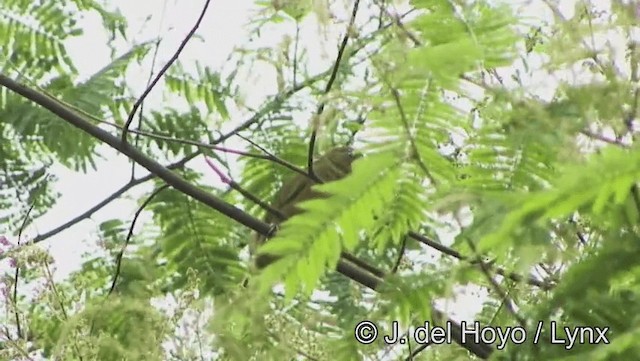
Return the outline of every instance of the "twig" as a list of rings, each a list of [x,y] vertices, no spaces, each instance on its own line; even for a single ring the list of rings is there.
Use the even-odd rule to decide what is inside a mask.
[[[267,160],[280,165],[300,174],[307,175],[305,171],[286,161],[270,154],[263,155],[236,150],[207,143],[173,137],[144,131],[134,130],[129,130],[129,132],[155,139],[164,140],[164,141],[190,145],[207,149],[215,150],[248,157]],[[117,128],[121,128],[118,125],[111,123],[107,123],[107,124]]]
[[[408,236],[403,237],[403,238],[401,246],[399,250],[398,256],[394,265],[392,268],[391,273],[393,274],[397,273],[398,270],[406,250],[407,240]]]
[[[297,92],[310,86],[321,79],[329,73],[329,71],[325,71],[294,85],[291,88],[284,92],[278,93],[272,100],[268,102],[268,105],[262,108],[249,119],[228,133],[214,140],[211,144],[219,144],[228,139],[232,136],[248,128],[255,123],[265,115],[271,111],[274,107],[278,106]]]
[[[17,296],[20,271],[20,265],[16,262],[14,277],[13,288],[14,313],[15,317],[17,333],[18,338],[23,338],[20,319],[18,309],[18,300]],[[25,228],[31,213],[35,206],[35,198],[29,208],[19,228],[18,235],[17,246],[20,246],[23,232]],[[50,176],[47,174],[42,182],[46,182]],[[46,183],[45,184],[44,192],[46,190]]]
[[[502,288],[497,282],[491,273],[490,269],[485,262],[479,262],[480,267],[487,280],[498,295],[500,299],[504,300],[506,308],[512,315],[518,323],[522,328],[526,328],[526,322],[524,318],[518,314],[515,308],[515,303],[506,291],[502,290]],[[467,244],[474,243],[467,238]],[[474,244],[473,248],[476,249]]]
[[[16,350],[27,360],[32,361],[36,361],[30,357],[29,353],[14,341],[10,336],[6,327],[3,327],[2,332],[2,333],[6,339],[7,342]]]
[[[348,42],[350,34],[353,29],[355,23],[355,19],[357,14],[360,0],[355,0],[348,26],[341,43],[338,52],[330,77],[324,89],[324,94],[327,95],[330,91],[337,77],[338,70]],[[325,105],[325,100],[321,100],[316,110],[315,119],[312,123],[312,128],[313,128],[310,139],[308,154],[308,172],[311,177],[315,178],[313,169],[314,155],[314,151],[317,134],[317,121],[324,111]]]
[[[417,355],[426,349],[432,344],[428,342],[426,342],[421,344],[420,345],[420,346],[416,348],[412,353],[411,350],[409,356],[404,360],[406,361],[410,361],[414,360]]]
[[[629,148],[630,146],[617,139],[612,139],[605,136],[601,134],[595,133],[588,130],[581,130],[580,133],[592,139],[600,141],[625,148]]]
[[[166,63],[140,97],[136,102],[133,107],[124,126],[121,140],[123,144],[127,142],[127,135],[128,129],[134,117],[137,110],[151,91],[173,63],[177,60],[180,54],[188,42],[193,36],[200,25],[209,5],[212,0],[206,0],[202,10],[196,22],[182,42],[170,60]]]
[[[292,71],[293,75],[292,79],[294,84],[297,82],[298,62],[298,50],[300,34],[300,25],[298,21],[296,21],[296,30],[294,46],[293,67]]]
[[[46,260],[43,263],[43,264],[48,284],[49,284],[53,293],[55,299],[58,303],[58,306],[63,317],[63,321],[68,321],[69,317],[65,306],[65,302],[63,302],[61,294],[58,291],[54,281],[52,273]],[[78,356],[79,360],[83,361],[82,355],[78,346],[77,339],[74,338],[73,343],[73,347]]]
[[[255,147],[266,155],[268,159],[278,159],[282,162],[288,164],[287,168],[307,177],[316,182],[320,183],[321,181],[318,179],[313,177],[303,170],[288,162],[277,157],[260,145],[256,143],[250,139],[239,134],[237,136],[242,139],[246,141]]]
[[[483,263],[485,267],[488,267],[501,276],[506,277],[516,282],[521,282],[526,278],[518,274],[510,272],[508,272],[504,269],[482,261],[473,260],[457,251],[450,248],[430,239],[427,237],[415,232],[411,231],[407,234],[412,238],[428,246],[437,250],[442,253],[462,261],[466,261],[476,266],[480,266],[480,263]],[[543,290],[549,290],[553,288],[553,285],[540,281],[530,276],[526,279],[526,283],[537,287]]]
[[[486,263],[482,261],[481,256],[474,242],[467,237],[463,237],[478,261],[479,266],[482,272],[493,289],[504,302],[507,309],[512,315],[523,329],[526,329],[527,325],[525,319],[517,313],[513,299],[508,295],[496,281],[493,276],[489,267],[487,267]],[[455,219],[460,229],[465,229],[459,218],[456,215]]]
[[[153,78],[153,74],[158,55],[159,47],[162,39],[158,39],[156,42],[149,73],[149,76],[147,82],[147,88],[149,87]],[[143,119],[144,109],[144,103],[141,103],[140,107],[140,111],[139,113],[137,130],[140,130]],[[136,163],[132,161],[131,166],[131,180],[135,179],[135,169]],[[137,134],[134,140],[134,146],[137,147],[139,143],[139,137]],[[166,8],[166,2],[163,10],[160,23],[163,24],[164,15]]]
[[[390,89],[396,105],[400,114],[400,118],[403,124],[403,128],[404,128],[411,147],[412,153],[412,158],[414,158],[433,186],[438,185],[435,179],[429,170],[426,166],[421,158],[411,132],[410,126],[405,113],[401,102],[399,93],[396,88],[392,87],[391,84],[386,81],[385,82]]]
[[[113,279],[109,290],[107,294],[107,297],[111,295],[115,289],[119,276],[121,272],[121,265],[125,250],[129,243],[132,236],[135,225],[141,213],[152,200],[156,196],[163,191],[169,187],[167,184],[164,184],[149,195],[149,196],[138,209],[135,213],[127,235],[124,243],[121,249],[116,256],[116,265]]]
[[[383,11],[387,16],[393,20],[393,24],[397,26],[414,44],[414,46],[421,46],[422,42],[418,39],[419,38],[415,35],[405,27],[401,20],[402,17],[395,14],[391,14],[385,6],[379,5],[381,12]]]

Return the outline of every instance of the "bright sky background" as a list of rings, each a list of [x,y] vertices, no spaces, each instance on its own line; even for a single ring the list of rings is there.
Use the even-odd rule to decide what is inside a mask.
[[[25,240],[55,228],[88,209],[126,183],[130,176],[130,165],[126,158],[118,155],[111,148],[104,147],[105,161],[98,162],[98,171],[85,175],[75,173],[61,167],[52,170],[59,178],[56,187],[62,196],[55,207],[26,231]],[[156,72],[171,57],[201,12],[205,0],[166,0],[112,0],[111,5],[119,8],[129,21],[130,34],[136,43],[159,37],[163,38],[156,63]],[[197,33],[202,39],[193,39],[179,57],[185,62],[195,59],[216,69],[220,67],[234,47],[245,44],[248,34],[244,26],[254,15],[249,11],[254,1],[244,0],[213,0],[208,11]],[[89,220],[80,223],[41,244],[50,250],[56,261],[55,279],[61,279],[79,267],[82,254],[89,251],[93,252],[98,226],[102,221],[113,218],[131,219],[136,209],[137,196],[150,189],[143,186],[126,193],[126,199],[114,202],[100,211]],[[88,75],[97,71],[109,62],[109,50],[106,46],[107,34],[103,33],[98,15],[79,19],[85,30],[84,35],[69,42],[68,49],[72,58],[82,74]],[[308,24],[301,32],[310,54],[312,73],[324,70],[333,60],[339,37],[345,27],[341,25],[335,28],[336,32],[324,40],[320,37],[318,25]],[[246,99],[252,99],[251,105],[257,107],[265,99],[265,95],[276,93],[275,78],[272,73],[257,68],[252,70],[252,77],[246,79]],[[464,290],[459,296],[455,307],[454,318],[471,319],[481,306],[475,290]],[[146,86],[151,63],[144,63],[141,68],[134,67],[128,74],[130,84],[139,95]],[[260,44],[269,45],[276,44],[285,32],[293,35],[292,26],[287,29],[272,30],[264,29]],[[520,13],[538,17],[548,17],[548,10],[541,0],[532,5],[521,7]],[[553,84],[552,80],[545,76],[533,77],[528,80],[534,86],[539,87],[541,95],[549,94]],[[151,92],[145,104],[147,110],[161,103],[160,92]],[[567,16],[572,13],[574,1],[563,1],[563,10]],[[231,114],[231,119],[238,122],[245,120],[247,115]],[[190,163],[206,169],[203,159]],[[130,48],[125,44],[121,44],[119,54]],[[184,105],[184,100],[174,99],[177,106]],[[360,9],[366,9],[370,1],[364,1]],[[138,167],[137,177],[147,173]],[[345,11],[339,18],[348,19],[349,14]],[[368,17],[364,12],[359,15],[360,21]],[[217,178],[212,171],[212,183]],[[452,235],[442,234],[445,240]],[[230,142],[230,147],[239,147]],[[229,128],[237,124],[230,123]],[[512,3],[524,4],[520,1]]]

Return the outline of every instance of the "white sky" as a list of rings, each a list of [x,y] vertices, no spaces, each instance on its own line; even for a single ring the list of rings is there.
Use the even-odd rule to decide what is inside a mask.
[[[60,178],[55,188],[63,194],[56,206],[25,232],[24,240],[53,229],[88,209],[126,183],[130,176],[130,166],[125,157],[116,155],[114,151],[105,147],[106,161],[98,163],[98,171],[83,175],[58,167],[54,172]],[[130,34],[135,43],[158,37],[163,39],[156,64],[156,71],[169,59],[192,26],[200,13],[204,1],[112,0],[111,5],[119,8],[129,21]],[[185,64],[195,59],[218,70],[235,46],[244,44],[247,38],[247,31],[242,27],[252,16],[249,10],[253,1],[223,0],[213,0],[208,12],[197,33],[203,40],[193,38],[180,57]],[[113,218],[131,219],[136,208],[135,197],[150,188],[139,187],[127,193],[127,199],[114,202],[100,211],[89,220],[80,223],[41,244],[50,250],[56,261],[56,279],[61,279],[79,267],[82,253],[94,250],[97,228],[102,221]],[[79,20],[85,30],[84,35],[69,42],[68,49],[72,58],[82,74],[87,75],[94,73],[109,62],[109,49],[103,45],[108,40],[96,15]],[[344,28],[341,24],[335,33],[325,41],[317,35],[319,28],[312,24],[303,29],[302,38],[309,51],[312,62],[309,66],[313,73],[324,70],[333,61],[338,37]],[[258,69],[252,69],[253,78],[247,80],[246,98],[255,100],[250,104],[255,107],[262,103],[265,95],[275,93],[275,78],[272,73]],[[455,307],[457,318],[468,319],[481,307],[477,294],[467,291],[461,293]],[[149,74],[150,62],[139,68],[135,68],[127,74],[132,86],[139,95],[145,87]],[[279,42],[283,33],[292,34],[293,26],[286,28],[280,27],[279,31],[264,29],[262,39],[265,45],[272,45]],[[162,103],[160,92],[154,91],[147,99],[145,106],[147,110]],[[539,0],[524,13],[539,16],[548,10]],[[542,93],[548,93],[549,78],[541,77],[528,80],[546,89]],[[562,1],[563,9],[569,15],[573,9],[573,1]],[[247,116],[231,113],[231,119],[242,122]],[[119,54],[130,48],[125,44],[121,44]],[[139,166],[136,175],[147,174]],[[344,12],[339,18],[348,20],[348,13]],[[363,10],[368,6],[369,0],[360,5]],[[365,13],[359,15],[360,20],[367,18]],[[176,104],[183,104],[181,99],[176,99]],[[204,167],[203,160],[198,160],[200,166]],[[212,179],[217,178],[211,172]]]

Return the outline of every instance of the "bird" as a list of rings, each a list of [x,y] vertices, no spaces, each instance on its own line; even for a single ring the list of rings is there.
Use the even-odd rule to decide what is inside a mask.
[[[298,173],[285,181],[280,189],[278,190],[270,207],[270,208],[278,212],[267,212],[263,220],[266,223],[277,225],[304,211],[297,206],[306,200],[323,198],[327,198],[330,195],[317,191],[311,187],[318,183],[311,177]],[[350,174],[352,170],[351,166],[353,161],[362,155],[355,152],[353,148],[348,146],[339,146],[331,149],[322,156],[313,162],[313,173],[320,182],[325,183],[339,180]],[[258,254],[254,263],[258,269],[262,269],[274,261],[276,257],[266,254]],[[260,234],[256,234],[254,238],[254,249],[266,241],[266,237]]]

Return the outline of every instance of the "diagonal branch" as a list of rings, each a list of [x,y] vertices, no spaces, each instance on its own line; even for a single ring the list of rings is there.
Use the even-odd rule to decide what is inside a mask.
[[[53,97],[23,85],[5,76],[0,74],[0,84],[12,91],[32,101],[48,110],[72,125],[106,144],[135,161],[152,173],[156,174],[160,178],[173,187],[244,225],[262,234],[267,234],[269,230],[268,225],[249,215],[238,208],[203,190],[188,182],[183,178],[165,167],[145,154],[106,131],[94,125],[82,115],[67,106]]]
[[[327,95],[330,91],[337,77],[337,75],[350,35],[354,30],[355,21],[358,11],[360,0],[355,0],[352,11],[349,23],[344,36],[341,42],[335,62],[329,79],[325,87],[324,94]],[[311,134],[308,153],[308,173],[310,177],[315,179],[313,168],[313,157],[317,134],[317,128],[318,126],[317,121],[324,111],[326,100],[321,100],[316,111],[315,120],[312,125],[313,129]]]
[[[510,272],[500,267],[496,267],[490,262],[475,261],[453,249],[452,249],[421,234],[411,231],[407,235],[417,241],[437,250],[442,253],[462,261],[466,261],[478,267],[486,267],[491,269],[498,274],[511,280],[518,283],[525,281],[525,279],[522,275]],[[553,289],[553,284],[541,281],[530,275],[526,280],[527,284],[534,286],[547,291]]]
[[[240,126],[221,136],[210,144],[209,147],[225,141],[258,121],[287,99],[302,90],[318,81],[328,74],[328,70],[309,78],[295,85],[286,91],[279,94],[265,104]],[[132,180],[91,208],[76,217],[56,228],[43,234],[37,236],[30,241],[33,243],[39,243],[49,238],[90,217],[95,213],[121,196],[129,190],[156,177],[156,175],[152,173],[147,176]],[[177,162],[166,166],[170,170],[182,168],[188,162],[202,153],[197,151]]]
[[[144,100],[162,77],[175,62],[189,41],[195,33],[203,19],[210,4],[211,0],[206,0],[202,10],[196,22],[185,38],[183,40],[171,59],[165,64],[134,105],[123,128],[121,139],[123,143],[126,143],[128,129],[138,109],[143,104]]]
[[[130,242],[136,224],[139,217],[142,212],[148,205],[153,199],[156,196],[167,188],[169,187],[166,184],[161,186],[151,193],[148,197],[138,209],[135,213],[127,235],[124,243],[121,248],[121,250],[117,253],[115,261],[115,269],[111,285],[109,290],[107,294],[107,297],[111,295],[115,290],[119,278],[121,273],[122,260],[123,260],[125,251]]]

